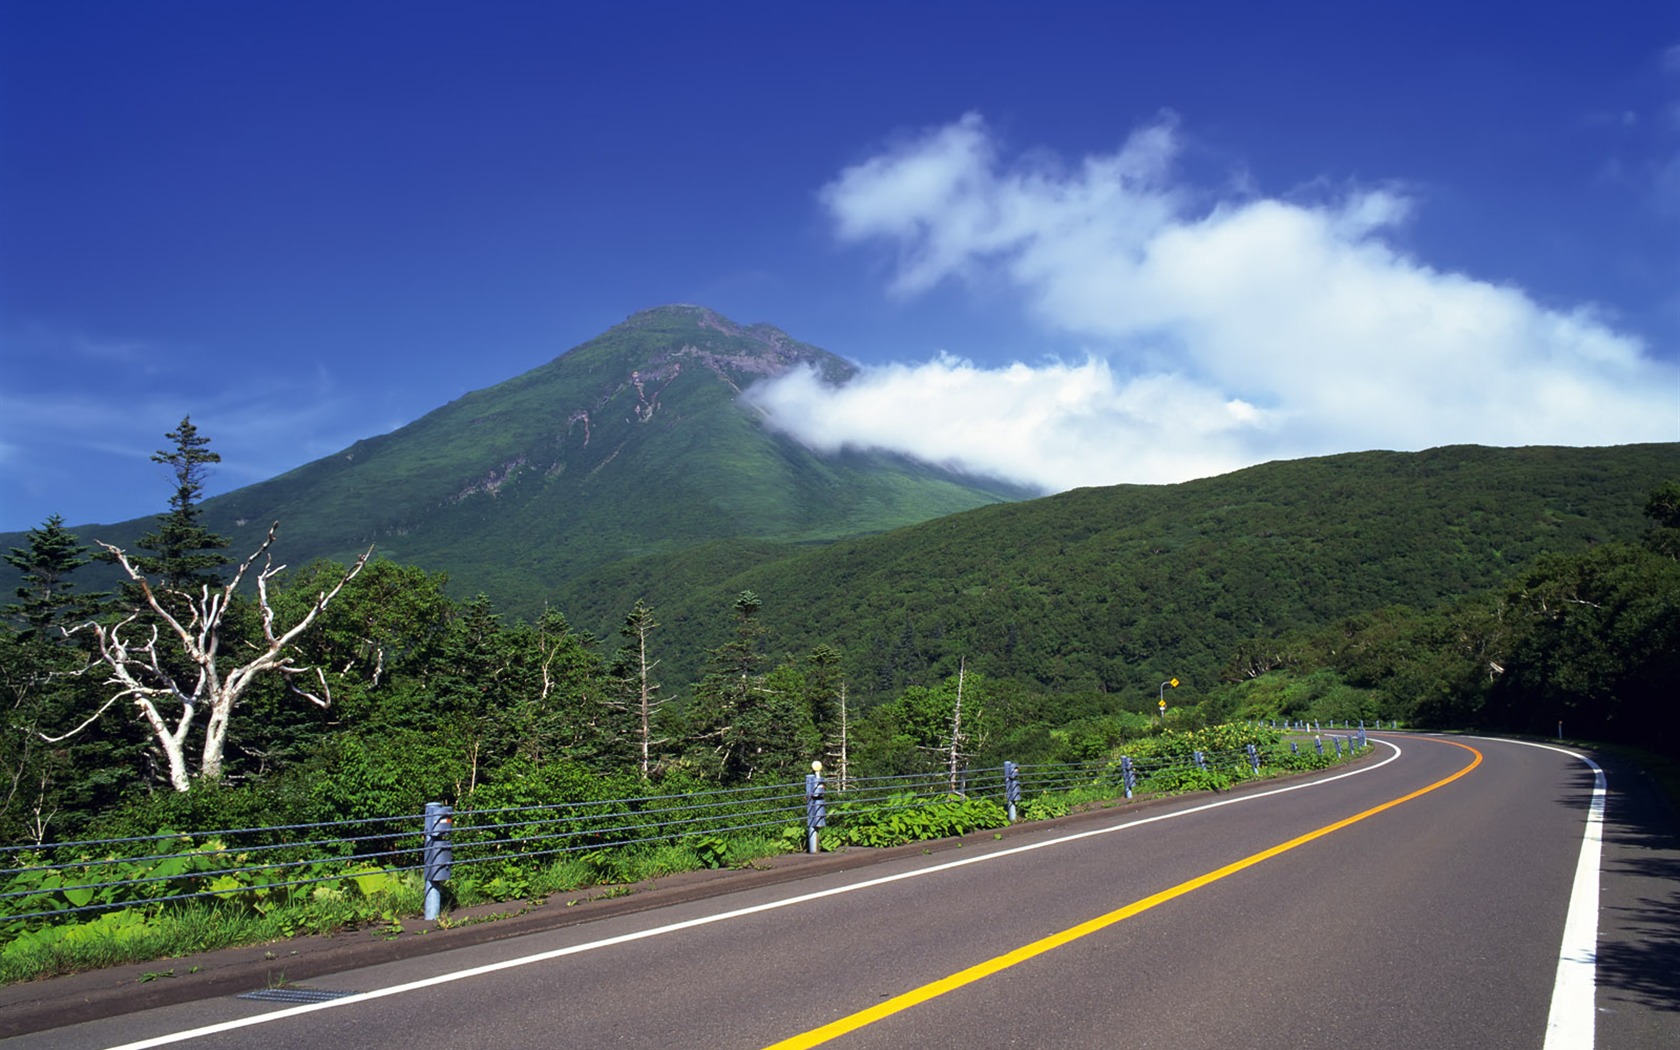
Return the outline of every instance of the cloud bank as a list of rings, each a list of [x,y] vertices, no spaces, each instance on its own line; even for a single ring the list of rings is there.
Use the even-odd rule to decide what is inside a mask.
[[[751,396],[776,425],[816,448],[879,447],[1055,490],[1090,484],[1181,481],[1268,460],[1373,448],[1416,449],[1449,443],[1601,445],[1680,438],[1680,373],[1586,306],[1567,310],[1542,305],[1519,289],[1431,268],[1393,243],[1414,203],[1394,188],[1320,192],[1311,200],[1203,192],[1174,178],[1180,131],[1170,118],[1138,130],[1116,151],[1071,164],[1006,162],[984,121],[972,114],[848,168],[822,189],[821,200],[842,242],[886,245],[897,254],[890,291],[912,297],[947,281],[1012,289],[1045,326],[1083,341],[1088,359],[986,369],[956,356],[868,370],[844,389],[825,388],[810,375],[793,375],[755,389]]]

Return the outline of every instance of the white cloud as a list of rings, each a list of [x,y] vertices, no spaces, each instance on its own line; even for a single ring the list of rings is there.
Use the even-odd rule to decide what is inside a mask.
[[[753,393],[775,423],[816,447],[879,446],[1055,488],[1120,481],[1176,481],[1270,459],[1374,448],[1413,449],[1448,443],[1595,445],[1680,438],[1680,374],[1585,306],[1569,311],[1543,306],[1519,289],[1432,268],[1394,245],[1391,235],[1416,205],[1395,189],[1355,189],[1306,201],[1251,196],[1215,201],[1172,178],[1178,128],[1170,119],[1139,130],[1118,150],[1067,169],[1006,164],[981,118],[970,115],[844,171],[821,192],[839,237],[846,242],[885,242],[897,251],[894,292],[913,296],[949,279],[1012,286],[1045,324],[1089,341],[1103,352],[1085,362],[984,369],[955,358],[872,370],[844,390],[825,390],[808,376],[789,377]]]
[[[1179,481],[1188,465],[1195,475],[1215,474],[1244,464],[1232,434],[1266,425],[1265,414],[1244,402],[1221,400],[1206,389],[1165,374],[1121,382],[1103,360],[1092,358],[1081,364],[1013,365],[998,369],[981,368],[965,360],[944,356],[923,365],[895,365],[868,370],[841,389],[825,387],[812,371],[801,371],[750,389],[747,396],[775,422],[815,448],[832,451],[849,446],[886,448],[973,473],[992,475],[1051,490],[1124,481]],[[1196,446],[1173,448],[1159,437],[1175,434]]]

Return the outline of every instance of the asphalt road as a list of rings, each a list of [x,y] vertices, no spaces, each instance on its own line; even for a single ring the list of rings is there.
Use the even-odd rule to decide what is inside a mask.
[[[437,1047],[1071,1047],[1280,1047],[1543,1047],[1594,776],[1577,757],[1511,742],[1396,736],[1354,773],[1228,796],[1195,796],[1137,813],[1121,807],[1095,819],[802,878],[492,943],[310,978],[308,989],[372,994],[309,1007],[219,997],[21,1036],[9,1046],[118,1047],[210,1027],[179,1045],[210,1048]],[[1639,808],[1643,792],[1622,794],[1613,768],[1603,853],[1595,1020],[1599,1047],[1680,1047],[1680,854],[1664,815]]]

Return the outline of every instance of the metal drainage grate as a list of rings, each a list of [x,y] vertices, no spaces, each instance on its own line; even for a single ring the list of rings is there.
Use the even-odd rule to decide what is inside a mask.
[[[235,997],[241,999],[288,1003],[314,1003],[330,1001],[360,994],[353,991],[340,991],[291,986],[283,986],[242,993]]]

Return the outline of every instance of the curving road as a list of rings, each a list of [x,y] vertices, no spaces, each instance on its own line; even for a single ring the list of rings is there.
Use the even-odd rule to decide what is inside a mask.
[[[1594,768],[1570,753],[1512,742],[1396,735],[1379,739],[1377,759],[1345,773],[1221,796],[1198,796],[968,843],[961,850],[914,856],[439,954],[312,979],[308,987],[363,994],[303,1008],[222,997],[19,1037],[15,1046],[366,1047],[989,1047],[1394,1047],[1557,1048],[1561,1046],[1680,1047],[1679,853],[1664,815],[1643,808],[1644,792],[1623,794],[1613,768],[1600,862],[1585,866],[1598,895],[1578,905],[1572,928],[1588,938],[1558,979],[1563,945],[1595,787]],[[1569,973],[1588,978],[1571,1000]]]

